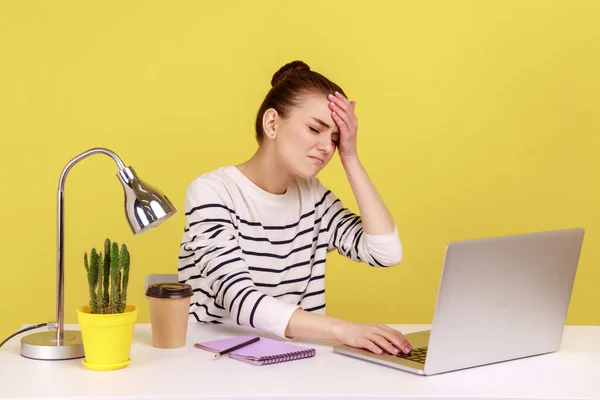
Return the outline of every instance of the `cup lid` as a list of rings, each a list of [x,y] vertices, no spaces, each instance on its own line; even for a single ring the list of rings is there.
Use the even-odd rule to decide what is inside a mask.
[[[159,298],[182,298],[189,297],[193,296],[193,292],[192,287],[188,284],[179,283],[175,282],[167,282],[165,283],[158,283],[149,285],[146,291],[146,296],[150,297]]]

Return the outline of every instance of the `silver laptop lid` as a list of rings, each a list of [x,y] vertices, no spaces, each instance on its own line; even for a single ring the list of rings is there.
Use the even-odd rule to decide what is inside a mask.
[[[453,242],[447,247],[430,339],[425,370],[427,375],[555,351],[559,348],[570,300],[585,230],[577,228],[564,230]]]

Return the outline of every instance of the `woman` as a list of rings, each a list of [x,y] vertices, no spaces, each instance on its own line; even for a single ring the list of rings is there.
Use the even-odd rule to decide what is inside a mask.
[[[253,157],[241,165],[224,167],[198,177],[188,187],[185,204],[186,222],[179,259],[179,278],[193,287],[195,294],[191,300],[190,317],[193,321],[213,323],[233,322],[258,328],[285,338],[297,337],[335,341],[381,354],[382,350],[392,354],[411,352],[411,346],[402,334],[384,325],[360,324],[325,316],[324,274],[326,254],[334,249],[348,258],[378,267],[393,266],[401,261],[402,249],[395,223],[360,163],[357,151],[357,119],[354,113],[355,103],[348,100],[341,88],[300,61],[295,61],[284,66],[274,74],[269,91],[258,112],[255,129],[259,147]],[[360,210],[361,218],[346,209],[333,193],[322,186],[316,176],[331,160],[337,149]]]

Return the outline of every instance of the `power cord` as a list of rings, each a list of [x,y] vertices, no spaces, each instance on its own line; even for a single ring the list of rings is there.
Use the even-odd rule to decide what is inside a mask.
[[[2,347],[7,341],[21,333],[31,330],[46,326],[53,325],[52,323],[42,323],[40,324],[39,324],[24,328],[14,333],[8,337],[1,343],[0,342],[0,347]]]

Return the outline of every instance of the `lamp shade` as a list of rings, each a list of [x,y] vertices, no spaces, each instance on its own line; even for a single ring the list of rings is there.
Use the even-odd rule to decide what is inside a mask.
[[[119,170],[117,175],[124,189],[125,201],[125,211],[130,227],[135,235],[157,226],[176,212],[176,209],[166,195],[156,188],[148,184],[140,179],[132,167],[126,167]]]

